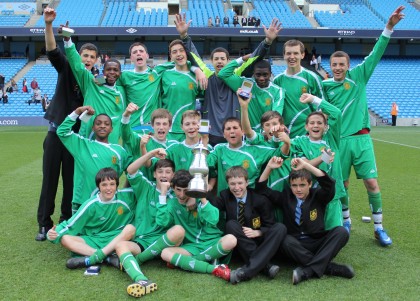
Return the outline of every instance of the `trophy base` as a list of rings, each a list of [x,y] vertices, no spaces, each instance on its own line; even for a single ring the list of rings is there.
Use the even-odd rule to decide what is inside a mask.
[[[186,193],[187,196],[195,198],[205,198],[207,194],[207,191],[203,190],[187,190]]]

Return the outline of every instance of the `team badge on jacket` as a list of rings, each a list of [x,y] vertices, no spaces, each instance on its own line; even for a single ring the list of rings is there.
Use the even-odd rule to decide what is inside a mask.
[[[248,169],[250,166],[250,164],[248,160],[244,160],[242,166],[243,168]]]
[[[260,217],[255,217],[257,218],[253,218],[252,221],[253,229],[258,229],[262,226],[261,225]]]
[[[313,209],[315,210],[310,211],[310,219],[311,221],[315,221],[317,218],[317,209]]]
[[[347,82],[344,83],[344,88],[345,90],[349,90],[350,88],[350,84]]]

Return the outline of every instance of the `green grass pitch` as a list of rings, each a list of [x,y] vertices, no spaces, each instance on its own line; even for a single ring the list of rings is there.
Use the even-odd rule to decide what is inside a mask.
[[[361,216],[370,216],[366,193],[362,182],[352,177],[350,190],[353,227],[349,243],[336,258],[335,262],[352,264],[357,275],[352,280],[330,277],[311,280],[295,286],[291,285],[292,264],[281,262],[281,271],[275,280],[269,280],[261,275],[251,281],[234,286],[210,275],[195,274],[178,270],[171,270],[158,260],[144,264],[142,268],[146,275],[157,282],[159,290],[142,298],[146,300],[350,300],[417,300],[420,293],[420,239],[418,222],[420,214],[420,128],[390,127],[377,127],[372,130],[379,172],[379,180],[384,202],[384,226],[393,240],[393,245],[388,248],[380,247],[373,237],[373,225],[361,222]],[[0,183],[1,262],[0,300],[127,300],[134,299],[126,294],[126,286],[131,283],[129,277],[116,269],[104,266],[99,276],[83,276],[83,270],[67,270],[64,264],[70,253],[60,246],[34,240],[37,230],[36,213],[41,184],[42,144],[47,129],[42,127],[0,127],[1,158]],[[61,200],[61,190],[58,191],[57,200]],[[54,220],[58,220],[57,209]]]

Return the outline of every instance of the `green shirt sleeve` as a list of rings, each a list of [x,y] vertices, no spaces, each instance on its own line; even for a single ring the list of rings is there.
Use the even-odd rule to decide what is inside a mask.
[[[239,63],[235,60],[234,60],[230,62],[218,73],[218,77],[224,81],[235,93],[241,87],[243,80],[244,79],[234,73],[234,72],[237,67],[239,67]]]
[[[69,47],[65,47],[65,52],[70,66],[72,70],[77,82],[78,83],[83,95],[86,95],[86,93],[89,83],[93,81],[94,77],[85,67],[80,56],[75,47],[75,44],[73,44]]]

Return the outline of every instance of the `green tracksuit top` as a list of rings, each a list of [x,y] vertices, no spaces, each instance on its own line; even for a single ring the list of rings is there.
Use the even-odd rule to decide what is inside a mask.
[[[110,238],[119,234],[125,226],[133,221],[136,202],[132,188],[125,188],[127,189],[118,190],[112,200],[106,202],[102,202],[98,194],[97,194],[86,200],[73,216],[68,220],[57,225],[56,230],[58,237],[52,242],[59,243],[63,235],[89,236],[92,239]]]
[[[156,220],[157,212],[157,206],[159,199],[160,192],[157,188],[155,183],[150,181],[139,171],[136,174],[127,176],[128,180],[131,185],[137,200],[137,205],[135,211],[135,216],[133,224],[136,228],[136,235],[134,240],[139,242],[143,241],[147,243],[142,246],[146,247],[155,241],[167,231],[167,227],[163,227],[157,224]],[[173,199],[172,190],[169,190],[167,194],[167,199]]]
[[[306,104],[302,104],[299,100],[303,93],[308,93],[316,96],[320,98],[323,98],[321,83],[321,78],[313,72],[301,67],[301,71],[294,75],[288,75],[285,71],[274,78],[274,83],[281,87],[283,90],[285,95],[284,102],[284,108],[282,112],[280,112],[284,119],[285,124],[288,128],[290,132],[290,138],[306,134],[305,123],[307,117],[311,111],[315,110]]]
[[[103,113],[107,114],[112,120],[113,131],[109,137],[109,141],[112,143],[119,143],[121,121],[121,117],[126,107],[126,102],[124,89],[121,87],[116,85],[112,86],[95,84],[93,74],[85,68],[80,56],[73,43],[69,47],[65,47],[66,56],[70,65],[77,82],[82,92],[84,99],[84,105],[92,106],[95,111],[94,116]],[[91,131],[94,118],[93,116],[88,123],[82,122],[79,134],[88,138],[92,138],[92,133]]]
[[[170,128],[170,133],[182,134],[184,133],[181,127],[181,122],[182,114],[187,110],[195,110],[196,100],[199,90],[196,82],[196,78],[194,73],[190,71],[179,71],[175,68],[167,70],[162,74],[161,97],[162,107],[170,112],[173,117],[171,130]]]
[[[347,72],[343,81],[337,82],[332,78],[322,81],[325,99],[338,108],[341,112],[342,118],[341,137],[347,137],[352,135],[365,128],[370,130],[370,124],[366,92],[366,86],[375,68],[379,62],[390,40],[389,31],[385,30],[376,43],[371,53],[367,56],[363,62]]]
[[[223,190],[228,188],[228,187],[225,177],[226,171],[231,167],[240,165],[248,171],[249,187],[252,188],[255,186],[255,182],[260,175],[262,165],[266,162],[273,156],[280,156],[281,152],[279,148],[275,148],[257,145],[249,145],[244,143],[238,148],[234,149],[229,147],[228,143],[222,143],[215,146],[214,150],[207,156],[207,162],[210,169],[215,169],[217,172],[217,183],[218,193]]]
[[[197,210],[189,211],[185,205],[179,203],[178,199],[174,198],[167,201],[167,204],[158,203],[158,208],[157,223],[163,227],[167,227],[175,225],[181,225],[185,230],[185,237],[183,241],[184,244],[191,243],[205,243],[214,239],[221,238],[223,234],[217,226],[219,219],[219,210],[208,202],[203,208],[201,202],[197,205]]]
[[[242,58],[230,62],[220,71],[218,75],[235,93],[241,87],[244,80],[247,79],[253,81],[253,86],[251,91],[252,95],[252,98],[249,104],[249,120],[253,129],[260,129],[260,121],[261,117],[265,112],[270,110],[277,111],[282,115],[284,103],[284,96],[283,89],[271,82],[269,84],[267,88],[260,88],[253,78],[249,78],[241,77],[235,74],[235,69],[239,67],[242,63]]]
[[[158,65],[152,69],[149,67],[143,72],[137,72],[134,70],[125,70],[122,72],[117,84],[123,86],[126,92],[127,104],[132,102],[140,108],[132,114],[130,120],[130,127],[134,127],[147,124],[150,124],[153,111],[161,106],[159,97],[162,72],[168,69],[174,68],[174,62],[169,62],[164,64]]]
[[[97,191],[95,180],[95,176],[99,170],[106,167],[110,167],[116,170],[119,177],[131,162],[131,158],[124,148],[117,144],[103,143],[95,140],[91,140],[73,132],[71,127],[76,123],[77,115],[71,113],[57,129],[57,135],[65,146],[73,156],[75,162],[74,179],[73,198],[72,203],[77,204],[81,204],[92,196]]]

